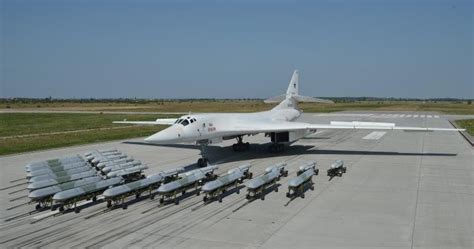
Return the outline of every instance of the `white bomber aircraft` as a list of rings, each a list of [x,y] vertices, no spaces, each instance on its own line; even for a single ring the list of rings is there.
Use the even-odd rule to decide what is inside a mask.
[[[309,102],[332,103],[332,101],[298,95],[298,71],[295,70],[290,81],[286,94],[265,100],[266,103],[280,103],[271,110],[253,113],[219,113],[189,114],[176,119],[158,119],[154,121],[117,121],[113,123],[145,125],[171,125],[171,126],[145,139],[146,142],[156,144],[168,144],[192,142],[201,145],[201,157],[197,163],[199,167],[207,166],[208,160],[205,155],[207,145],[221,142],[230,139],[236,139],[237,143],[232,145],[235,151],[243,151],[249,149],[249,143],[243,143],[243,137],[263,133],[271,139],[270,151],[275,152],[283,151],[285,145],[291,144],[299,139],[315,132],[319,129],[351,129],[384,130],[425,131],[459,131],[464,129],[436,128],[412,127],[399,127],[392,123],[368,122],[330,122],[330,124],[314,124],[299,122],[293,122],[302,114],[297,106],[298,102]]]

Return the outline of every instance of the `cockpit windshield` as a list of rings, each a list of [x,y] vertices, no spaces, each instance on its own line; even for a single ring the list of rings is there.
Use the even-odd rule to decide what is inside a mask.
[[[182,124],[180,125],[187,126],[189,124],[193,123],[197,121],[194,117],[188,117],[190,116],[186,117],[185,117],[177,119],[174,124]]]

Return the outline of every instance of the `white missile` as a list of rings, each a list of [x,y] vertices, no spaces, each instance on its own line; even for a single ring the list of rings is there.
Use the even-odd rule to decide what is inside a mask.
[[[136,166],[141,165],[141,162],[139,161],[134,161],[130,162],[122,163],[110,166],[105,167],[100,170],[104,173],[108,173],[112,171],[116,171],[119,170]]]
[[[100,169],[101,169],[108,166],[111,166],[123,163],[125,163],[129,162],[134,161],[133,157],[126,157],[128,158],[124,158],[110,161],[102,162],[99,163],[95,166]]]
[[[237,186],[238,183],[243,181],[244,178],[252,178],[252,173],[248,172],[251,166],[250,164],[246,164],[237,168],[229,170],[227,174],[221,176],[215,180],[205,183],[201,189],[205,195],[203,199],[205,202],[219,195],[219,202],[223,201],[222,200],[222,194],[229,188],[233,186]],[[237,193],[241,192],[237,187]]]
[[[131,167],[109,172],[107,175],[108,178],[121,176],[125,176],[133,174],[141,173],[143,170],[148,169],[148,167],[144,165],[139,165],[137,166]]]
[[[67,182],[74,181],[89,177],[96,176],[97,176],[96,172],[92,171],[87,171],[81,173],[75,174],[68,176],[61,177],[54,179],[51,178],[35,182],[30,183],[27,187],[27,189],[31,191],[42,188],[56,185],[61,184]]]
[[[78,155],[74,155],[76,156],[69,156],[60,158],[45,160],[46,161],[33,162],[26,165],[25,168],[28,171],[38,167],[51,166],[66,164],[71,163],[79,162],[83,162],[84,160],[83,158]]]

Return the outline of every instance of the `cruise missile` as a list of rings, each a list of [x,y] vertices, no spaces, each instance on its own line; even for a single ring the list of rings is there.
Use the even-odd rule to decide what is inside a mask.
[[[29,171],[28,173],[27,171],[27,175],[30,175],[30,177],[38,175],[50,173],[55,172],[64,171],[75,168],[84,167],[88,166],[89,165],[85,162],[78,162],[76,163],[68,164],[64,165],[60,165],[51,167],[45,167],[43,168],[39,167]]]
[[[289,171],[285,170],[286,163],[281,163],[274,166],[269,167],[265,170],[265,174],[257,177],[247,182],[246,184],[248,192],[246,198],[249,199],[255,198],[258,194],[263,201],[264,199],[264,192],[267,187],[275,184],[279,180],[281,176],[287,176]],[[278,188],[275,188],[275,192],[278,192]]]
[[[96,165],[101,162],[103,162],[115,160],[129,157],[126,154],[122,153],[120,154],[112,155],[108,156],[98,157],[91,160],[91,164],[92,162],[95,166]]]
[[[186,190],[193,188],[198,189],[201,184],[202,186],[203,181],[207,179],[213,178],[213,173],[217,166],[208,166],[206,167],[179,174],[180,179],[167,183],[162,185],[158,188],[157,193],[162,196],[159,203],[164,203],[165,197],[170,198],[174,198],[175,204],[179,204],[179,202],[175,195],[181,192],[184,194]],[[199,195],[199,192],[196,193]]]
[[[69,176],[60,177],[55,179],[51,178],[35,182],[30,183],[27,187],[27,189],[31,191],[42,188],[56,185],[61,184],[67,182],[74,181],[89,177],[96,176],[97,176],[97,173],[91,170],[91,171],[82,172],[82,173],[73,174]]]
[[[127,168],[134,167],[140,165],[141,165],[141,161],[137,161],[139,160],[130,162],[122,163],[121,163],[105,167],[100,170],[104,173],[108,173],[110,172],[119,170]]]
[[[238,183],[240,183],[245,179],[252,179],[252,174],[249,170],[252,164],[246,164],[234,169],[229,170],[225,175],[219,177],[215,180],[205,183],[201,189],[204,194],[203,201],[205,202],[218,196],[219,196],[219,202],[222,202],[222,196],[228,188],[233,186],[237,187]],[[239,189],[238,187],[236,193],[239,194]]]
[[[91,171],[95,173],[97,172],[94,169],[90,168],[76,168],[68,171],[55,172],[53,173],[42,175],[31,177],[32,178],[28,179],[28,183],[30,183],[40,181],[47,179],[56,179],[62,177],[68,176],[84,172],[88,172]]]
[[[116,149],[105,149],[101,150],[96,150],[88,152],[87,151],[84,155],[85,157],[95,154],[100,154],[110,152],[115,152],[119,150]]]
[[[112,202],[116,205],[121,204],[124,209],[128,207],[124,202],[125,198],[134,194],[136,198],[140,197],[141,193],[149,190],[150,198],[155,197],[152,194],[152,190],[157,188],[164,182],[171,179],[176,179],[178,174],[185,170],[182,168],[178,168],[173,170],[163,171],[149,176],[144,179],[117,186],[104,191],[103,195],[107,203],[107,207],[110,208],[112,207]]]
[[[121,176],[125,176],[133,174],[139,174],[144,170],[149,168],[145,165],[137,165],[137,166],[126,168],[121,169],[107,173],[107,176],[108,178]]]
[[[49,203],[53,203],[51,197],[55,194],[59,192],[77,187],[89,184],[100,181],[102,178],[98,176],[86,178],[77,181],[69,182],[57,185],[39,189],[33,191],[27,196],[32,201],[36,201],[39,203],[35,206],[37,210],[45,206]]]
[[[342,175],[344,172],[345,174],[347,169],[348,168],[344,167],[344,164],[342,160],[336,160],[330,167],[327,171],[327,175],[331,177],[337,176],[342,177]]]
[[[93,183],[62,191],[54,194],[53,199],[55,205],[59,205],[59,211],[63,212],[65,206],[74,205],[75,211],[77,213],[80,211],[77,207],[77,202],[84,199],[91,199],[95,202],[97,199],[97,195],[101,194],[104,190],[112,186],[120,184],[124,180],[120,177],[116,177],[111,179],[101,180]]]
[[[32,171],[28,173],[27,174],[27,178],[32,178],[38,176],[44,175],[59,174],[64,173],[70,175],[76,173],[84,172],[89,170],[92,168],[91,167],[87,165],[83,165],[83,166],[76,167],[68,169],[45,169],[36,171]]]
[[[288,191],[286,195],[289,199],[292,195],[295,196],[301,196],[302,198],[306,197],[304,195],[305,185],[309,184],[311,190],[314,190],[313,182],[312,181],[312,177],[313,175],[317,175],[319,171],[316,167],[316,162],[312,162],[304,165],[300,167],[296,177],[292,179],[288,182]]]
[[[130,157],[125,158],[119,159],[118,159],[110,161],[101,162],[96,165],[97,168],[101,169],[108,166],[112,166],[115,165],[129,162],[134,161],[134,158]]]
[[[30,163],[25,166],[25,169],[28,171],[37,167],[50,166],[60,165],[77,162],[83,162],[84,160],[83,158],[78,155],[74,155],[76,156],[70,156],[53,159],[43,161],[35,162]]]
[[[84,157],[88,160],[89,160],[89,161],[94,159],[97,158],[110,156],[122,154],[122,152],[118,151],[110,151],[112,152],[97,153],[93,153],[87,156]]]

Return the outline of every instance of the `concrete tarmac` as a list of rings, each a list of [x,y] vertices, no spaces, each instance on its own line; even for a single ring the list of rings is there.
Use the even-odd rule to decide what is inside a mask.
[[[64,214],[48,211],[36,212],[33,205],[27,205],[25,179],[24,167],[28,162],[87,152],[95,149],[116,148],[148,165],[147,174],[177,167],[193,168],[200,151],[193,145],[160,146],[143,144],[141,139],[135,139],[72,147],[0,157],[1,172],[0,179],[0,248],[27,247],[62,248],[67,247],[144,248],[374,248],[473,248],[473,202],[474,156],[473,149],[458,132],[421,132],[349,130],[326,130],[296,142],[283,153],[274,155],[267,150],[268,139],[261,135],[243,138],[252,144],[249,152],[233,152],[230,146],[235,141],[228,141],[209,148],[211,162],[219,165],[218,174],[248,162],[253,164],[251,171],[256,175],[262,174],[267,166],[284,161],[288,162],[289,177],[281,178],[278,192],[270,190],[263,202],[259,199],[249,202],[245,199],[246,189],[242,188],[239,195],[234,190],[224,197],[222,203],[216,202],[204,205],[200,196],[192,192],[185,194],[178,205],[171,204],[160,206],[158,200],[128,198],[128,210],[119,208],[108,211],[104,202],[85,203],[80,213],[69,212]],[[397,112],[383,113],[366,112],[346,113],[339,115],[303,114],[300,120],[315,123],[327,123],[332,120],[351,121],[393,122],[401,126],[452,127],[443,116],[435,113]],[[314,177],[315,191],[307,190],[304,198],[288,199],[286,195],[288,180],[295,176],[298,166],[308,160],[317,160],[321,173]],[[325,175],[329,165],[337,159],[343,160],[348,171],[343,177],[330,179]]]

